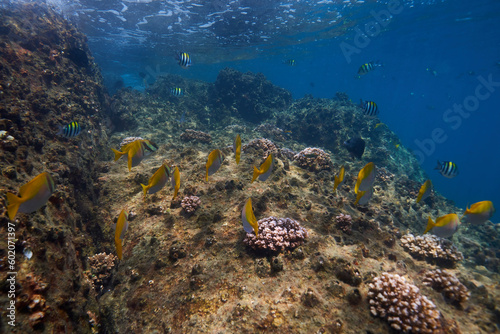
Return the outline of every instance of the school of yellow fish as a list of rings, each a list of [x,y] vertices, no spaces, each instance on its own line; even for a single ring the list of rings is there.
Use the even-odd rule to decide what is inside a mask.
[[[55,190],[54,180],[48,172],[43,172],[27,183],[19,188],[19,197],[12,193],[7,193],[8,208],[7,208],[9,219],[14,220],[17,212],[28,214],[34,212],[45,205]],[[462,221],[474,225],[481,224],[489,220],[496,211],[491,201],[480,201],[468,207],[460,218],[455,212],[439,217],[435,221],[429,216],[424,234],[430,232],[442,238],[451,237],[458,229]],[[163,188],[170,179],[174,192],[172,200],[176,198],[180,187],[180,172],[177,166],[172,170],[167,164],[162,164],[149,180],[147,185],[141,184],[145,198],[149,194],[154,194]],[[127,164],[129,171],[140,163],[145,157],[153,152],[158,148],[153,142],[143,139],[138,139],[122,146],[120,151],[112,149],[115,155],[115,162],[123,156],[127,156]],[[356,195],[355,204],[364,205],[368,203],[373,195],[373,186],[375,182],[376,170],[374,163],[370,162],[359,171],[356,182],[354,191]],[[123,256],[122,247],[125,233],[128,228],[128,214],[123,208],[115,225],[115,246],[118,257],[121,261]],[[246,201],[241,214],[242,224],[245,232],[258,234],[258,223],[253,211],[251,197]],[[274,164],[273,155],[270,153],[260,167],[253,166],[252,184],[257,178],[261,181],[266,181],[272,173]],[[218,171],[225,159],[219,149],[214,149],[207,158],[205,180]],[[416,200],[417,204],[432,195],[432,182],[428,180],[421,186]],[[236,163],[240,162],[242,145],[239,133],[232,144]],[[334,192],[342,185],[345,179],[345,167],[341,166],[339,174],[334,176]]]

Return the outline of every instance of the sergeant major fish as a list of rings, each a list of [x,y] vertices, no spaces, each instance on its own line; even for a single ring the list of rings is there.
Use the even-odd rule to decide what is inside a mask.
[[[177,54],[176,59],[178,60],[178,64],[183,68],[187,68],[191,66],[192,65],[190,56],[189,55],[187,52],[181,52]]]
[[[376,103],[372,101],[364,101],[360,99],[360,107],[363,109],[363,113],[368,116],[374,116],[378,114],[379,114],[379,112],[378,107]]]
[[[377,67],[381,67],[383,65],[378,62],[374,62],[372,61],[359,66],[361,67],[358,70],[358,75],[364,75],[373,70]]]
[[[439,171],[444,177],[449,178],[453,178],[459,174],[458,168],[455,163],[454,163],[450,161],[444,161],[441,163],[438,159],[437,164],[437,165],[434,169]]]
[[[57,135],[62,135],[69,138],[77,136],[79,133],[80,135],[81,129],[80,124],[77,122],[75,121],[68,124],[63,127],[61,126]]]

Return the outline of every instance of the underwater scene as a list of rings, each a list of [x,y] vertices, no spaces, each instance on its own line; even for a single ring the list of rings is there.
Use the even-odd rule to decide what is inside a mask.
[[[0,1],[0,333],[208,333],[367,334],[392,333],[500,333],[500,215],[494,211],[500,204],[500,112],[500,1],[488,0],[289,0],[74,0]]]

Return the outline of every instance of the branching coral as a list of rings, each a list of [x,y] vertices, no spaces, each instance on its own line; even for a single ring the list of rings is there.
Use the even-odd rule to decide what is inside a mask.
[[[460,305],[462,303],[468,300],[470,296],[470,294],[466,286],[463,285],[455,276],[444,270],[437,269],[435,270],[430,270],[425,273],[423,281],[423,285],[431,286],[435,290],[442,293],[446,300],[452,303]]]
[[[424,258],[445,264],[449,264],[453,265],[457,262],[463,259],[463,255],[449,240],[437,237],[438,236],[432,235],[414,236],[412,233],[401,237],[401,246],[413,256],[417,258]]]
[[[300,167],[311,170],[312,171],[331,170],[333,166],[328,153],[327,153],[321,149],[317,148],[312,148],[308,147],[295,155],[293,159],[295,160]]]
[[[287,218],[268,217],[258,221],[259,231],[257,238],[254,233],[247,233],[246,237],[243,241],[246,245],[256,250],[282,251],[286,249],[295,248],[303,243],[308,234],[305,228],[301,227],[299,223],[293,219]]]
[[[113,268],[118,258],[113,254],[107,254],[105,252],[99,253],[91,257],[88,257],[90,268],[90,272],[87,276],[91,281],[93,287],[96,291],[100,291],[107,282],[111,275],[112,268]]]
[[[250,147],[263,150],[264,151],[263,158],[267,158],[270,152],[274,154],[278,153],[278,149],[276,145],[271,141],[267,139],[263,138],[258,138],[260,139],[255,139],[251,141],[247,144],[242,147],[243,151]]]
[[[182,209],[183,208],[187,213],[191,213],[195,211],[201,203],[201,201],[199,197],[195,196],[187,196],[186,198],[185,196],[181,202]]]
[[[352,233],[352,218],[350,215],[346,215],[341,213],[340,215],[336,216],[335,221],[336,219],[336,226],[345,233],[350,234]]]
[[[380,277],[376,277],[373,282],[369,286],[368,298],[372,315],[381,317],[387,320],[392,328],[407,333],[434,333],[440,329],[440,314],[433,302],[426,297],[420,294],[418,287],[405,281],[405,278],[395,274],[383,273]]]
[[[187,129],[181,134],[180,139],[184,141],[197,141],[205,143],[208,143],[212,141],[210,134],[199,131],[196,131],[191,129]]]

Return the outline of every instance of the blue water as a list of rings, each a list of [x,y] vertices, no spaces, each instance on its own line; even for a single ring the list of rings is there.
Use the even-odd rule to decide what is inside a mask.
[[[366,23],[375,22],[374,13],[379,16],[388,11],[388,1],[374,3],[327,1],[266,2],[251,0],[245,1],[192,2],[134,1],[110,1],[106,3],[86,1],[66,3],[62,8],[89,37],[90,46],[109,86],[118,80],[138,90],[145,89],[139,73],[145,73],[150,83],[160,73],[174,73],[189,78],[214,81],[219,71],[228,65],[241,71],[262,72],[275,84],[291,91],[296,99],[311,93],[314,97],[331,98],[337,91],[346,92],[355,103],[360,99],[376,101],[380,110],[379,118],[401,138],[403,145],[413,150],[437,190],[461,207],[481,200],[490,200],[500,206],[499,144],[500,106],[500,2],[483,0],[423,1],[404,1],[404,5],[396,5],[391,18],[379,32],[374,24],[373,36],[347,58],[340,45],[355,45],[356,29],[364,30]],[[445,178],[434,170],[437,160],[451,160],[457,164],[460,174],[452,179]],[[173,56],[180,49],[191,54],[193,65],[189,70],[183,70],[177,65]],[[359,65],[369,61],[380,61],[384,66],[357,79]],[[461,115],[447,111],[465,103],[470,111]],[[296,59],[297,67],[281,64],[284,59]],[[484,81],[492,81],[498,84],[484,88]]]

